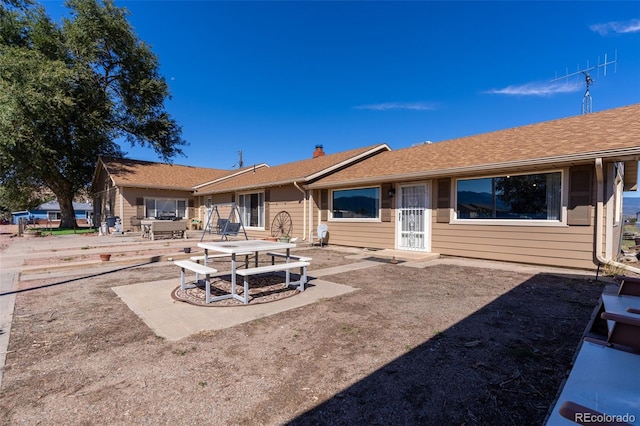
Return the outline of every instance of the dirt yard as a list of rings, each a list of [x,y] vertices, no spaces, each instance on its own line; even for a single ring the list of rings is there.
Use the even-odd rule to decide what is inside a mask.
[[[603,282],[561,274],[527,273],[460,266],[436,265],[420,269],[385,263],[370,268],[324,277],[322,279],[360,288],[355,292],[216,332],[201,333],[173,343],[157,337],[116,295],[110,287],[137,284],[148,276],[146,268],[132,268],[74,281],[73,277],[20,282],[0,399],[1,424],[61,424],[280,425],[542,425],[603,288]],[[347,262],[343,253],[327,248],[296,252],[313,257],[312,270]],[[158,265],[156,279],[177,277],[174,265]],[[10,243],[3,242],[5,253],[11,251]]]

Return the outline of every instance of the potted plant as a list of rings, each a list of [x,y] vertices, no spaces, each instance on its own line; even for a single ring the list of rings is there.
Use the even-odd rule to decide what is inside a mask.
[[[290,240],[290,236],[288,235],[283,235],[279,237],[279,241],[282,242],[288,243]]]

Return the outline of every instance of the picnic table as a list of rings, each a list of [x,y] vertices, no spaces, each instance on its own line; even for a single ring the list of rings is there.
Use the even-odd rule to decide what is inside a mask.
[[[247,304],[249,300],[248,287],[248,276],[269,272],[284,271],[286,274],[286,285],[297,284],[299,289],[303,291],[306,280],[306,267],[309,266],[309,262],[301,261],[291,262],[290,248],[296,248],[296,244],[290,243],[261,240],[240,240],[236,241],[202,242],[198,243],[198,247],[203,248],[205,253],[204,258],[204,265],[206,266],[210,250],[211,251],[229,254],[231,258],[230,266],[231,284],[231,293],[211,298],[211,301],[233,298]],[[258,261],[258,256],[260,252],[273,252],[279,250],[285,250],[284,256],[286,260],[285,263],[271,265],[259,266]],[[247,252],[255,252],[255,267],[238,270],[237,267],[236,255],[249,253]],[[290,282],[290,271],[295,268],[300,268],[304,271],[299,281],[294,283]],[[237,274],[244,277],[244,294],[241,296],[236,293]]]

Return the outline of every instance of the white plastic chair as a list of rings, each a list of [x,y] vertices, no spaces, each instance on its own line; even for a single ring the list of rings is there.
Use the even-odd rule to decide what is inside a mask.
[[[322,247],[325,242],[326,244],[326,240],[328,232],[328,226],[325,224],[319,224],[317,228],[317,234],[314,239],[318,239],[321,247]]]

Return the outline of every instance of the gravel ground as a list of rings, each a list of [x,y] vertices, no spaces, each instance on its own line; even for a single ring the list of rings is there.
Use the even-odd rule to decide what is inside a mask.
[[[215,332],[203,332],[173,343],[157,337],[111,290],[112,286],[135,285],[149,274],[144,268],[131,268],[86,279],[73,279],[88,274],[86,270],[71,271],[67,277],[20,281],[0,398],[0,417],[2,424],[86,424],[343,425],[455,424],[460,425],[538,425],[543,422],[567,372],[575,350],[596,305],[604,283],[568,273],[521,272],[478,267],[435,264],[422,269],[384,263],[368,268],[321,278],[359,288],[355,292]],[[311,270],[354,261],[344,252],[330,247],[298,252],[314,258]],[[177,277],[174,265],[159,264],[155,269],[158,280]],[[11,254],[11,241],[4,243],[3,256]],[[87,236],[79,244],[89,244]]]

